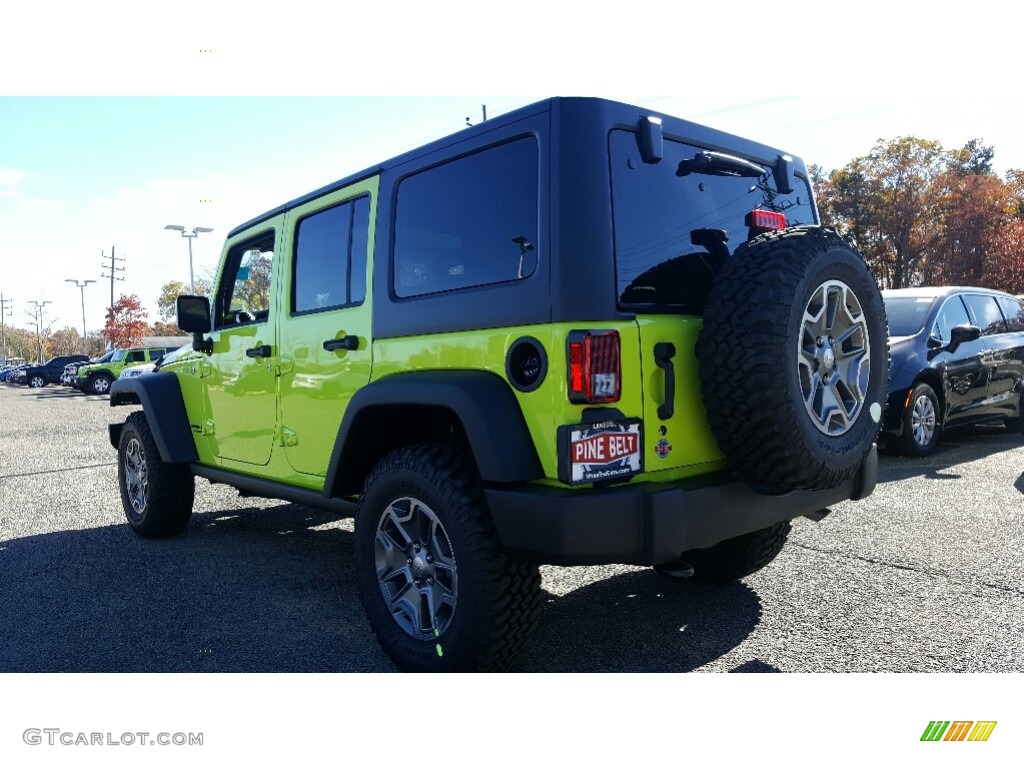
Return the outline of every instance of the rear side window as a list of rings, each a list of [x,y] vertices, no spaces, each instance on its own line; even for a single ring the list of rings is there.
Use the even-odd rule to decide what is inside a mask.
[[[671,140],[664,141],[664,157],[659,163],[645,164],[641,158],[635,133],[617,129],[609,134],[616,262],[620,305],[634,309],[668,306],[702,307],[718,265],[753,234],[747,218],[755,209],[784,214],[787,226],[817,223],[810,190],[805,179],[793,176],[793,193],[779,194],[771,169],[763,165],[763,176],[753,167],[754,176],[732,175],[727,171],[690,170],[695,157],[705,149]],[[688,161],[687,172],[679,176],[682,161]]]
[[[1024,331],[1024,306],[1019,299],[1008,297],[998,297],[998,302],[1001,309],[1006,320],[1006,327],[1008,332],[1019,332]]]
[[[1005,322],[995,297],[977,294],[965,294],[963,298],[975,317],[976,323],[982,330],[983,335],[1005,332],[1006,328]]]
[[[145,362],[145,352],[142,350],[133,350],[128,353],[125,362],[130,363]]]
[[[431,168],[403,179],[398,186],[395,220],[393,289],[398,297],[410,297],[524,279],[535,273],[539,258],[535,245],[539,228],[538,147],[536,139],[528,136]]]
[[[361,304],[365,298],[370,204],[370,197],[365,196],[315,213],[302,219],[297,226],[294,259],[294,276],[292,294],[292,313],[298,314]]]

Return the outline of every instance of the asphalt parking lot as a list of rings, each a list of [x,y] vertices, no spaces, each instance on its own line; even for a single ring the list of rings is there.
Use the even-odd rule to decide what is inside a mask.
[[[882,455],[879,487],[867,501],[837,505],[821,523],[798,519],[785,551],[768,568],[736,584],[716,587],[658,576],[650,569],[619,566],[542,569],[547,600],[537,633],[517,664],[520,671],[887,672],[1024,672],[1024,440],[995,427],[950,434],[935,456],[922,460]],[[116,481],[115,450],[107,443],[107,422],[123,419],[129,409],[111,409],[106,400],[52,385],[41,390],[0,386],[0,672],[126,671],[345,672],[393,671],[363,617],[354,582],[352,522],[291,503],[239,497],[234,490],[198,479],[195,512],[187,534],[163,541],[142,541],[124,525]]]

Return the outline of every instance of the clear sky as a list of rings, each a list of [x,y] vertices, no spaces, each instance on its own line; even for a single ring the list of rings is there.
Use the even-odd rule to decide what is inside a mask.
[[[997,171],[1024,166],[1023,110],[1013,82],[1016,25],[990,0],[959,6],[931,4],[927,12],[879,2],[862,2],[856,12],[824,10],[820,3],[724,3],[703,14],[655,1],[614,14],[592,12],[592,4],[524,1],[488,20],[476,3],[395,4],[376,12],[348,7],[341,16],[319,4],[295,0],[278,22],[267,21],[272,5],[257,2],[244,17],[195,0],[141,12],[137,4],[115,1],[86,6],[61,2],[38,9],[17,6],[7,12],[0,48],[0,293],[14,299],[11,323],[29,327],[28,301],[45,299],[53,325],[81,327],[80,293],[64,279],[100,279],[102,258],[114,248],[125,269],[114,293],[137,293],[156,320],[156,298],[164,281],[188,278],[188,243],[165,224],[214,228],[193,242],[197,275],[214,268],[225,234],[238,223],[313,188],[459,129],[486,104],[492,116],[549,95],[600,95],[645,106],[763,141],[831,169],[869,151],[876,140],[911,134],[956,147],[977,136],[995,147]],[[110,293],[109,281],[93,284],[85,292],[88,328],[100,326]],[[45,28],[44,38],[23,33]],[[378,96],[374,93],[448,95]]]
[[[45,309],[56,327],[81,327],[80,292],[64,279],[98,280],[85,291],[87,327],[98,328],[110,297],[110,283],[101,279],[102,255],[124,257],[114,293],[137,293],[156,320],[156,298],[164,281],[188,278],[188,244],[178,233],[162,229],[168,224],[214,228],[192,242],[197,276],[215,268],[225,233],[242,221],[314,188],[463,127],[468,115],[476,123],[483,103],[492,116],[543,97],[537,96],[387,97],[0,97],[0,292],[14,299],[11,323],[29,327],[29,300],[52,301]],[[1018,105],[994,98],[977,100],[969,110],[954,110],[927,100],[859,99],[783,94],[754,97],[737,90],[698,98],[651,95],[639,91],[607,95],[746,135],[832,169],[869,150],[876,139],[913,134],[957,147],[976,136],[995,146],[997,170],[1024,166],[1024,147],[1013,128],[1022,124]]]

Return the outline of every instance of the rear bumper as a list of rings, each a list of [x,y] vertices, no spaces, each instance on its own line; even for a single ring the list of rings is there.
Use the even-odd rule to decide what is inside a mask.
[[[778,495],[761,494],[739,480],[704,477],[668,484],[652,483],[584,491],[526,485],[485,490],[487,500],[502,544],[512,555],[535,562],[559,565],[590,565],[616,563],[640,565],[653,565],[674,560],[685,550],[708,547],[728,539],[820,510],[842,501],[863,499],[873,491],[877,480],[877,450],[874,446],[856,477],[837,488],[823,491],[793,491]]]

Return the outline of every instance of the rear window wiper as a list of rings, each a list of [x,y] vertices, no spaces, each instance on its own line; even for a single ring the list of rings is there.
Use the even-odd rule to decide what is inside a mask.
[[[698,174],[724,176],[755,177],[765,176],[767,172],[765,168],[754,163],[727,154],[709,151],[703,151],[695,154],[694,158],[681,161],[676,175],[681,177],[691,174]]]

